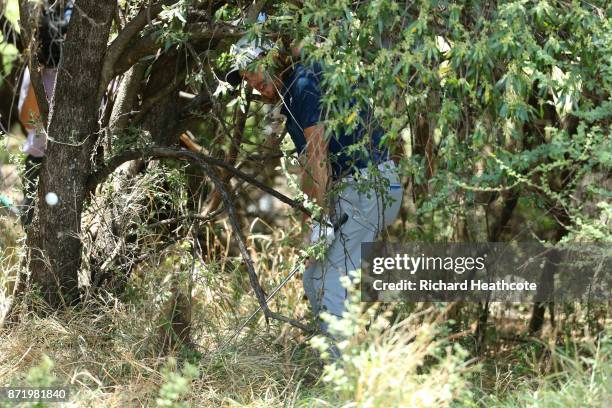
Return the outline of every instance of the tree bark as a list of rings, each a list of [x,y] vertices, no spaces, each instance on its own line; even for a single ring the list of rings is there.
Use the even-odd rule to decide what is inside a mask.
[[[47,152],[43,163],[38,191],[38,203],[35,210],[34,221],[27,238],[29,271],[31,275],[31,283],[40,286],[44,299],[54,307],[78,302],[78,271],[81,259],[81,214],[85,197],[87,178],[90,172],[94,135],[99,129],[98,116],[100,101],[96,95],[100,81],[102,63],[109,35],[111,18],[115,3],[111,0],[80,0],[74,9],[72,19],[69,26],[49,116]],[[60,201],[55,205],[46,204],[45,196],[49,193],[55,193]]]

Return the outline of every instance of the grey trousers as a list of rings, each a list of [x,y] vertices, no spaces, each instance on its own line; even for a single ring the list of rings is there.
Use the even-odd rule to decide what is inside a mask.
[[[361,243],[374,241],[380,232],[395,221],[399,213],[403,192],[398,172],[393,160],[378,165],[379,171],[377,175],[363,169],[361,178],[357,179],[351,177],[340,180],[345,186],[334,200],[334,209],[336,216],[343,214],[348,216],[347,221],[336,231],[334,240],[323,258],[314,262],[304,273],[303,278],[304,289],[315,317],[326,311],[340,318],[345,309],[345,302],[347,298],[347,290],[341,285],[341,277],[361,267]],[[327,323],[321,322],[321,329],[327,333]]]

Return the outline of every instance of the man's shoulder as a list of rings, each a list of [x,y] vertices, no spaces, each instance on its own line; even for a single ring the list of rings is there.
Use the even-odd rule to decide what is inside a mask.
[[[302,64],[296,64],[294,67],[294,71],[291,80],[290,88],[292,94],[297,95],[301,94],[303,92],[311,92],[319,90],[319,79],[317,74],[315,70],[310,66],[306,66]]]
[[[295,76],[301,78],[306,78],[310,80],[318,81],[321,79],[322,69],[319,63],[315,63],[307,65],[303,63],[297,63],[294,67]]]

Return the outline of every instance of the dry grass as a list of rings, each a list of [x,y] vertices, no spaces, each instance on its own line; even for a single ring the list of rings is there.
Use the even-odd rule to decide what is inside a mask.
[[[516,388],[498,396],[483,394],[478,385],[478,377],[488,375],[472,371],[478,367],[466,362],[469,356],[453,348],[432,322],[414,318],[390,325],[387,314],[353,313],[343,324],[344,328],[354,326],[353,335],[343,343],[343,359],[338,365],[328,366],[323,370],[313,351],[304,345],[305,339],[283,326],[272,324],[268,329],[261,319],[245,331],[237,341],[226,348],[219,348],[238,316],[251,309],[252,301],[236,302],[233,319],[223,321],[216,313],[206,315],[207,305],[213,311],[217,292],[209,288],[195,307],[202,316],[208,316],[207,325],[196,325],[196,337],[200,346],[199,353],[175,348],[168,357],[160,355],[156,335],[158,307],[151,307],[153,292],[146,292],[144,297],[128,301],[94,299],[82,307],[42,317],[21,310],[21,321],[0,335],[0,384],[39,385],[33,378],[69,385],[73,391],[69,406],[79,407],[182,406],[205,407],[370,407],[519,406],[570,406],[588,396],[590,403],[582,406],[595,406],[610,394],[605,385],[610,372],[609,351],[602,348],[594,353],[591,361],[562,358],[563,370],[557,380],[525,377],[517,380]],[[551,405],[531,401],[541,393],[566,405]],[[504,382],[507,361],[496,361],[500,384]],[[51,368],[45,363],[46,355],[54,363]],[[367,331],[362,329],[366,320],[372,323]],[[430,309],[423,313],[434,316],[438,313]],[[192,366],[198,369],[195,375],[188,370]]]
[[[324,367],[303,335],[285,325],[274,322],[267,326],[261,314],[250,323],[235,341],[224,347],[233,330],[257,307],[242,262],[229,251],[231,234],[224,219],[204,229],[209,252],[194,260],[188,241],[181,241],[136,268],[124,297],[118,300],[109,295],[96,295],[77,308],[57,313],[33,314],[22,308],[19,323],[0,331],[0,384],[40,385],[44,382],[69,385],[72,390],[71,401],[65,406],[90,407],[192,406],[197,407],[357,407],[532,406],[594,406],[610,397],[609,346],[589,361],[565,359],[557,378],[541,377],[531,365],[532,375],[515,375],[520,364],[528,366],[527,358],[491,356],[492,368],[479,374],[473,369],[484,367],[465,363],[470,357],[445,339],[432,319],[438,314],[431,310],[431,319],[408,319],[393,325],[388,322],[389,312],[373,316],[374,308],[364,315],[357,309],[340,325],[354,330],[343,344],[343,360],[338,364]],[[297,223],[278,228],[256,218],[247,228],[247,242],[259,272],[262,285],[268,292],[282,280],[298,259]],[[192,337],[197,349],[175,348],[167,355],[161,353],[158,336],[162,306],[169,296],[175,279],[192,295]],[[0,269],[3,287],[16,272],[22,231],[14,222],[5,220],[1,234]],[[309,317],[299,275],[271,303],[273,309],[296,318]],[[539,394],[558,404],[547,405],[536,400]],[[30,293],[26,303],[37,304],[36,296]],[[520,328],[520,315],[513,323]],[[485,390],[484,383],[494,384]],[[362,329],[371,322],[370,330]]]
[[[221,349],[236,327],[258,305],[249,292],[246,275],[241,272],[242,265],[231,258],[207,263],[192,259],[189,246],[179,242],[151,262],[143,264],[135,273],[124,299],[116,299],[108,295],[96,295],[78,308],[56,313],[50,313],[45,317],[20,309],[20,321],[3,332],[0,341],[0,384],[26,384],[30,373],[42,369],[47,355],[55,365],[46,375],[58,384],[68,384],[74,391],[71,405],[76,406],[100,406],[115,407],[155,405],[163,385],[171,382],[170,373],[180,373],[185,361],[197,362],[199,373],[181,398],[190,406],[275,406],[296,399],[297,394],[304,383],[313,383],[319,377],[320,365],[314,354],[302,345],[302,336],[293,330],[274,323],[267,327],[261,315],[254,319],[235,342]],[[160,353],[158,334],[161,307],[169,295],[173,276],[179,276],[184,287],[192,286],[193,340],[198,346],[197,350],[175,349],[167,356]],[[268,290],[280,281],[297,256],[291,246],[272,250],[274,243],[287,238],[281,231],[278,236],[258,233],[248,235],[258,265],[266,265],[261,271],[261,282]],[[274,308],[300,316],[307,310],[303,302],[300,282],[297,277],[272,304]],[[3,275],[9,274],[15,267],[3,262]],[[37,303],[35,295],[29,295],[26,303]],[[216,227],[225,228],[223,220]],[[173,358],[181,363],[173,365]]]
[[[180,371],[168,358],[174,357],[183,362],[189,360],[196,361],[201,374],[190,383],[190,389],[184,396],[191,406],[214,406],[250,404],[270,406],[294,397],[302,381],[312,382],[318,375],[315,359],[290,339],[276,342],[271,334],[248,335],[224,350],[214,349],[215,339],[207,333],[200,333],[199,338],[206,341],[200,355],[185,354],[186,350],[175,350],[168,356],[159,355],[155,328],[156,312],[149,308],[115,302],[92,302],[80,310],[72,310],[42,318],[37,315],[25,313],[21,315],[21,321],[2,334],[0,356],[0,384],[26,384],[28,374],[48,356],[55,364],[49,375],[60,384],[68,384],[77,391],[72,402],[77,406],[103,406],[116,407],[153,405],[161,387],[168,380],[163,370]]]

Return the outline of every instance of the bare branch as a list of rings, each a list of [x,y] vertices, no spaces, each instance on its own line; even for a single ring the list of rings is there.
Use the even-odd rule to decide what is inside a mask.
[[[224,207],[228,212],[234,235],[238,242],[238,246],[248,271],[250,282],[259,304],[267,318],[271,318],[288,323],[307,332],[311,333],[312,329],[296,320],[271,311],[266,301],[266,296],[258,280],[252,259],[249,255],[233,202],[222,181],[210,167],[210,164],[222,167],[237,176],[244,179],[285,202],[307,212],[305,208],[291,199],[264,185],[253,178],[228,165],[221,160],[204,155],[185,150],[179,150],[167,148],[151,148],[126,152],[111,159],[111,164],[91,177],[95,180],[101,180],[109,174],[120,164],[128,160],[147,157],[185,159],[201,167],[214,183],[216,189],[220,191]]]
[[[139,159],[154,158],[163,158],[186,159],[196,163],[201,162],[223,168],[235,177],[242,179],[294,208],[298,209],[309,216],[310,212],[300,203],[271,188],[253,177],[241,171],[219,159],[206,155],[185,150],[157,147],[152,147],[136,150],[131,150],[125,151],[109,159],[105,167],[91,174],[87,183],[89,191],[93,190],[96,186],[102,182],[122,164],[128,161]]]
[[[221,193],[224,204],[228,211],[230,223],[234,232],[241,253],[244,261],[247,267],[250,282],[260,306],[264,312],[264,314],[267,318],[271,318],[288,323],[306,332],[311,332],[312,329],[296,320],[274,312],[270,310],[266,300],[266,296],[258,280],[256,272],[251,258],[248,252],[242,232],[234,206],[228,192],[222,182],[209,167],[205,161],[201,160],[195,160],[196,163],[201,166],[205,173],[207,173],[215,185],[215,186]]]
[[[204,224],[208,223],[212,221],[218,216],[224,212],[224,208],[222,207],[214,211],[209,213],[205,216],[199,214],[191,213],[175,218],[162,220],[148,225],[146,226],[149,228],[171,224],[177,223],[184,220],[195,220],[200,223]]]
[[[246,123],[248,116],[250,104],[249,102],[251,93],[248,91],[246,106],[243,111],[237,104],[235,105],[234,116],[234,130],[232,136],[230,150],[226,152],[224,161],[233,167],[238,157],[239,149],[241,144]],[[220,192],[216,189],[212,192],[207,211],[214,211],[219,205],[221,201]],[[226,184],[230,181],[231,175],[228,171],[223,170],[220,176],[223,183]]]

